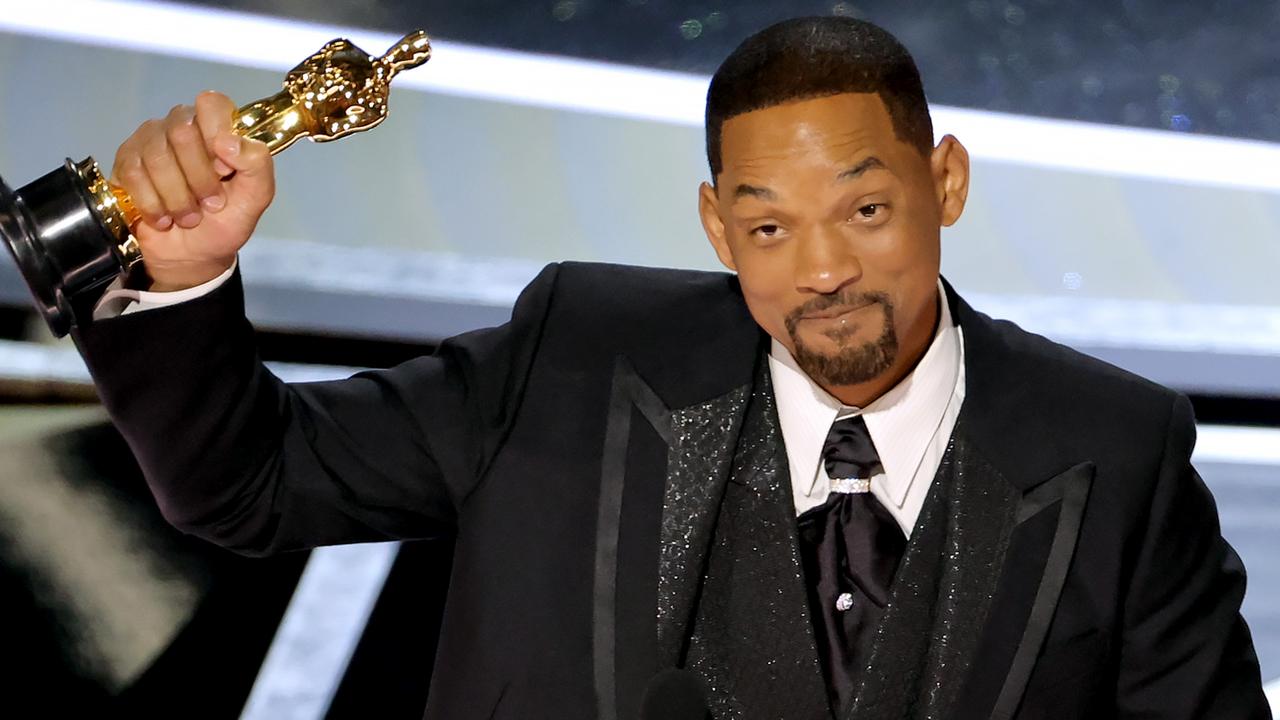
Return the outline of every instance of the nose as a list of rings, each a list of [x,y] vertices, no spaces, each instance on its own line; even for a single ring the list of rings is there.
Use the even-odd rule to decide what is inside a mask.
[[[798,291],[822,294],[831,294],[848,284],[861,278],[862,266],[849,238],[837,232],[820,229],[805,236],[797,245],[795,264],[795,283]]]

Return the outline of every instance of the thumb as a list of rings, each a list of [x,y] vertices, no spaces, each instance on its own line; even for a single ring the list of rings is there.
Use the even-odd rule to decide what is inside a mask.
[[[216,137],[213,144],[214,153],[217,158],[234,171],[234,176],[229,181],[228,191],[243,197],[256,209],[265,209],[274,194],[274,173],[272,157],[265,143],[259,141],[246,139],[229,132],[222,132]]]

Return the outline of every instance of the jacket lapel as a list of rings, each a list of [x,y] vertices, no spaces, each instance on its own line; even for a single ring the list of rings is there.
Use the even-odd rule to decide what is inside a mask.
[[[826,705],[801,581],[786,462],[766,370],[752,381],[694,405],[670,409],[626,357],[616,360],[605,438],[597,526],[592,642],[594,681],[600,719],[633,718],[653,677],[666,668],[690,667],[706,678],[745,679],[746,669],[766,673],[755,681],[738,683],[708,682],[718,690],[707,695],[710,703],[772,704],[794,711],[806,699],[822,712]],[[797,668],[779,664],[754,642],[737,642],[754,634],[777,638],[788,647],[770,645],[783,656],[797,658]],[[727,599],[737,610],[723,608]]]
[[[603,720],[633,719],[653,678],[664,669],[678,666],[687,637],[707,550],[750,389],[762,338],[733,283],[728,283],[731,292],[713,297],[691,321],[698,328],[683,328],[679,334],[694,339],[674,348],[649,341],[642,335],[615,358],[610,379],[609,405],[601,454],[599,493],[596,511],[591,650],[597,716]]]
[[[661,457],[672,443],[671,412],[625,357],[620,356],[615,360],[601,467],[592,605],[594,629],[592,639],[593,669],[599,719],[616,720],[619,708],[633,704],[642,684],[655,668],[654,653],[643,626],[625,623],[646,610],[649,605],[632,593],[619,593],[620,584],[640,583],[642,596],[644,580],[653,576],[644,569],[643,552],[646,536],[642,514],[627,519],[639,529],[625,534],[632,552],[624,552],[623,507],[628,495],[632,498],[629,507],[651,506],[657,499],[650,497],[648,503],[638,503],[637,495],[653,484],[625,481],[662,471]],[[626,672],[620,672],[618,658],[634,658]]]
[[[676,666],[682,665],[686,654],[691,620],[696,609],[696,600],[726,483],[729,479],[736,447],[751,387],[744,385],[709,401],[675,411],[671,414],[673,441],[670,448],[662,513],[658,586],[658,640],[662,659]]]
[[[950,717],[961,688],[955,679],[971,666],[999,578],[1019,496],[958,433],[953,436],[931,486],[894,583],[889,605],[879,626],[870,659],[862,674],[858,696],[845,718],[868,717]]]
[[[786,455],[778,425],[767,363],[761,361],[731,454],[732,469],[719,485],[720,496],[708,525],[689,602],[688,646],[678,663],[695,671],[705,682],[708,705],[716,717],[830,718],[829,710],[808,611]],[[672,526],[678,529],[685,515],[676,507]],[[669,545],[684,545],[684,532],[671,536]]]
[[[675,367],[657,360],[670,355],[637,352],[619,359],[614,368],[602,463],[596,539],[592,650],[599,718],[610,720],[634,716],[649,680],[663,668],[683,666],[721,503],[731,476],[763,337],[743,307],[720,340],[687,349]],[[1014,717],[1054,613],[1074,552],[1093,474],[1091,463],[1055,468],[1033,456],[1035,446],[1009,425],[1027,418],[1016,388],[1018,354],[1010,351],[997,323],[973,310],[946,285],[953,313],[964,332],[967,394],[953,438],[963,442],[977,487],[984,481],[1001,490],[985,509],[1007,520],[1003,563],[989,554],[958,552],[945,558],[962,570],[987,562],[989,572],[967,573],[984,579],[989,605],[988,619],[969,641],[970,651],[953,654],[950,678],[964,678],[958,700],[951,704],[956,720]],[[731,365],[715,383],[688,380],[686,369]]]
[[[1006,720],[1015,716],[1032,671],[1049,630],[1075,551],[1094,474],[1093,462],[1078,462],[1065,468],[1039,451],[1045,438],[1063,429],[1051,426],[1052,410],[1037,407],[1019,384],[1021,356],[1011,350],[1000,324],[969,307],[948,284],[946,290],[965,342],[966,397],[952,441],[964,444],[983,461],[985,480],[1009,498],[1003,509],[1007,548],[991,577],[989,613],[976,639],[976,647],[952,717],[956,720],[987,718]],[[976,553],[961,554],[959,563],[973,565],[991,561]]]
[[[1035,588],[1027,618],[1020,637],[1013,649],[1011,664],[991,714],[992,720],[1008,720],[1016,711],[1055,612],[1075,550],[1085,505],[1094,475],[1093,463],[1082,463],[1025,492],[1019,504],[1014,539],[1021,530],[1026,537],[1020,542],[1011,542],[1011,569],[1023,562],[1040,568],[1040,573],[1032,572],[1019,583],[1015,573],[1010,572],[1003,599],[1012,606],[1030,594],[1031,586]],[[1036,537],[1033,528],[1044,527],[1043,535]]]
[[[958,705],[957,720],[985,718],[1004,720],[1014,717],[1051,624],[1073,557],[1094,472],[1093,463],[1082,463],[1022,491],[1014,510],[1014,521],[1002,571],[976,657]]]

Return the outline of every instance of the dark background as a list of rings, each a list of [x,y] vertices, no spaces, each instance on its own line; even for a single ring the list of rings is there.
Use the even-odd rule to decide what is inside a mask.
[[[803,15],[841,14],[870,20],[890,30],[911,50],[923,75],[930,102],[993,111],[1274,141],[1280,141],[1280,4],[1272,0],[1020,0],[951,0],[838,2],[809,0],[732,2],[663,0],[347,0],[319,3],[302,0],[196,0],[199,4],[400,33],[419,26],[442,38],[489,46],[707,74],[746,36],[778,20]]]

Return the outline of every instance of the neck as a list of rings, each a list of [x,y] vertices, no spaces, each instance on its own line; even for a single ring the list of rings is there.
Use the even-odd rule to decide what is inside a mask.
[[[818,382],[819,386],[842,403],[853,407],[864,408],[896,386],[913,372],[931,345],[941,318],[941,304],[943,300],[939,291],[936,296],[931,313],[927,313],[911,327],[905,328],[897,357],[889,369],[875,378],[864,383],[834,386]]]

